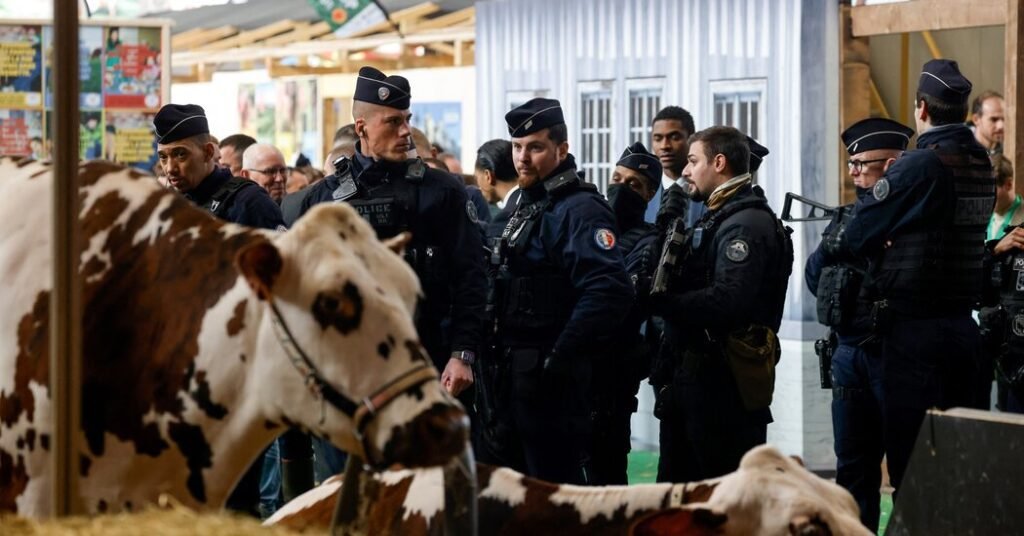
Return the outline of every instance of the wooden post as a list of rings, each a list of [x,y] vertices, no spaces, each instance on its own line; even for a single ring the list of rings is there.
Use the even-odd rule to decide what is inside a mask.
[[[867,38],[854,37],[851,30],[850,6],[844,4],[840,9],[840,31],[841,35],[840,52],[841,77],[840,84],[841,106],[840,129],[844,130],[857,121],[870,117],[871,90],[870,61],[870,50]],[[839,203],[843,204],[855,202],[855,188],[846,166],[848,156],[845,147],[840,146],[840,167],[836,172],[841,181],[839,191],[840,196]]]
[[[910,124],[909,92],[910,76],[909,53],[909,34],[903,33],[900,40],[901,46],[899,109],[899,121],[905,125]]]
[[[1017,133],[1024,120],[1024,98],[1022,80],[1022,44],[1019,33],[1024,27],[1024,11],[1016,0],[1006,0],[1007,6],[1005,33],[1005,55],[1004,66],[1005,102],[1004,155],[1012,162],[1015,178],[1015,189],[1019,193],[1024,192],[1024,181],[1016,179],[1017,175],[1024,172],[1024,144],[1017,144]]]
[[[49,376],[53,414],[52,483],[51,498],[55,517],[83,513],[79,491],[79,444],[81,408],[81,283],[78,274],[80,250],[78,175],[79,141],[79,28],[77,0],[54,0],[54,130],[54,155],[52,267],[54,280],[49,306],[50,339]]]

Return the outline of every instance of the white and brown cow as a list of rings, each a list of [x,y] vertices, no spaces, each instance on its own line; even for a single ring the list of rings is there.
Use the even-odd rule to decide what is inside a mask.
[[[84,281],[81,480],[80,495],[90,512],[130,510],[167,492],[192,508],[220,507],[243,471],[285,426],[298,425],[381,464],[428,465],[442,463],[464,446],[467,420],[458,405],[444,394],[419,344],[411,316],[420,289],[415,275],[352,209],[339,205],[317,207],[287,233],[256,230],[221,222],[137,172],[102,162],[87,162],[79,167],[83,243],[79,271]],[[35,516],[49,514],[51,417],[48,383],[48,318],[51,283],[51,211],[52,169],[48,164],[0,159],[0,425],[0,509]],[[356,406],[362,427],[359,435],[350,416]],[[387,406],[379,410],[355,402],[363,400]]]
[[[738,470],[720,478],[688,484],[644,484],[628,486],[588,487],[550,484],[507,469],[477,464],[479,534],[546,534],[590,536],[628,534],[668,536],[713,534],[732,535],[871,535],[859,522],[859,511],[851,495],[833,482],[818,477],[771,446],[762,445],[745,454]],[[444,476],[440,468],[383,472],[364,479],[357,528],[367,534],[444,535]],[[339,475],[288,503],[264,523],[298,530],[327,528],[342,480]]]

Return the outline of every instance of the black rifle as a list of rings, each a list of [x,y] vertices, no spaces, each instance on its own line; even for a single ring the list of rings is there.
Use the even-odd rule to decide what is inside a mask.
[[[651,295],[667,292],[671,277],[683,259],[683,255],[687,240],[684,218],[679,217],[673,220],[669,225],[662,248],[660,258],[655,270],[651,286]]]
[[[785,195],[783,210],[781,217],[782,221],[791,222],[828,221],[832,219],[836,213],[842,211],[844,207],[833,207],[790,192]],[[793,217],[791,213],[792,203],[795,200],[808,206],[807,216],[802,217]]]

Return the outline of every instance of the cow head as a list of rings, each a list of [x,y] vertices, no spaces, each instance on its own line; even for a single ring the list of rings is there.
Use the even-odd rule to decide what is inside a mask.
[[[270,241],[254,244],[239,252],[237,261],[240,271],[266,307],[258,333],[258,349],[254,367],[260,392],[254,393],[272,420],[299,425],[375,465],[401,464],[411,466],[434,465],[447,461],[465,446],[468,422],[458,403],[443,391],[413,326],[413,312],[420,290],[415,274],[396,252],[378,240],[372,228],[347,204],[315,206],[294,228]]]

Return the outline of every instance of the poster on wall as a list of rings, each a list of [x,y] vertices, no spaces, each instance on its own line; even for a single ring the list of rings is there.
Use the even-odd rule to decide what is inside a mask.
[[[42,42],[42,27],[38,25],[0,25],[0,108],[15,109],[42,108],[42,64],[41,60]]]
[[[158,109],[161,104],[160,92],[161,88],[160,28],[106,27],[105,31],[104,48],[103,97],[105,108],[139,108]]]
[[[275,125],[274,145],[281,150],[287,164],[294,164],[299,153],[314,161],[314,165],[319,166],[320,162],[315,162],[319,152],[320,137],[318,132],[316,80],[292,80],[276,82]]]
[[[240,121],[240,131],[254,138],[259,142],[271,144],[280,149],[288,165],[293,165],[301,153],[316,166],[320,166],[321,144],[316,81],[312,79],[299,80],[282,80],[252,84],[240,84],[238,88],[237,111]]]
[[[102,95],[103,43],[104,28],[92,26],[81,26],[79,36],[79,62],[80,108],[85,109],[100,110],[103,104]],[[51,71],[53,64],[53,36],[52,27],[46,25],[42,31],[44,75],[45,79],[45,108],[53,108],[53,88],[54,78]]]
[[[238,107],[241,132],[253,137],[262,143],[274,143],[275,129],[275,87],[273,81],[256,84],[239,84]]]
[[[461,142],[462,117],[461,112],[462,106],[461,102],[413,102],[410,108],[412,115],[411,124],[423,131],[432,143],[441,147],[443,151],[459,157],[462,151]]]
[[[43,112],[39,110],[20,110],[0,109],[0,154],[12,156],[31,156],[39,159],[44,158],[46,149],[43,140]]]
[[[105,159],[138,168],[150,173],[157,162],[156,149],[156,140],[152,124],[155,113],[139,111],[111,111],[107,110],[105,118],[105,123],[103,127],[104,139],[103,146]]]

